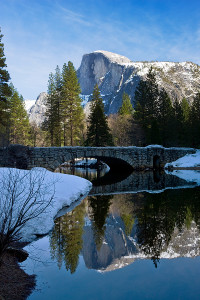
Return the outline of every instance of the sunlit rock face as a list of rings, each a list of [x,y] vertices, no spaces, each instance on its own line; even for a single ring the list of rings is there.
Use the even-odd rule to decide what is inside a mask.
[[[191,62],[183,62],[179,63],[175,62],[133,62],[129,59],[120,55],[106,51],[96,51],[89,54],[85,54],[82,59],[81,65],[77,72],[82,92],[82,97],[84,101],[90,99],[89,95],[92,94],[95,84],[98,84],[104,101],[106,114],[116,113],[119,109],[122,103],[122,96],[123,92],[128,93],[134,106],[135,102],[134,100],[135,90],[141,78],[145,78],[150,68],[152,67],[156,74],[157,82],[160,88],[164,87],[173,101],[176,97],[180,100],[185,97],[190,102],[192,101],[194,94],[200,89],[200,66]]]
[[[31,123],[35,123],[37,126],[41,126],[43,122],[45,117],[46,107],[46,101],[48,93],[43,92],[41,93],[40,93],[36,100],[35,104],[28,110],[29,118],[29,119]]]
[[[159,88],[165,88],[173,102],[176,97],[179,101],[184,98],[185,98],[191,103],[195,94],[200,90],[200,66],[191,62],[145,62],[133,62],[129,59],[121,55],[105,51],[100,50],[87,54],[83,55],[80,67],[77,71],[77,74],[81,88],[81,96],[86,115],[89,113],[89,103],[95,85],[98,84],[104,104],[106,114],[117,113],[122,103],[122,96],[125,91],[130,96],[133,106],[135,106],[135,91],[141,79],[145,79],[148,72],[151,66],[156,75],[156,78]],[[44,121],[45,101],[47,94],[43,92],[38,97],[35,104],[28,111],[31,122],[35,122],[38,126]]]

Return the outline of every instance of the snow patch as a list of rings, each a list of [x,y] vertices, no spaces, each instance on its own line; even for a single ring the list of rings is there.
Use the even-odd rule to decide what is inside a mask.
[[[10,178],[14,179],[16,183],[15,193],[16,195],[16,205],[14,206],[13,219],[15,219],[19,212],[30,191],[30,177],[33,182],[42,180],[42,196],[41,200],[43,206],[43,201],[48,203],[49,199],[53,196],[51,203],[47,206],[43,212],[33,219],[30,219],[20,231],[20,236],[22,241],[29,242],[33,240],[39,235],[47,234],[54,226],[54,219],[58,212],[58,211],[67,206],[69,206],[75,201],[88,194],[93,184],[87,180],[76,176],[58,173],[54,173],[42,168],[34,168],[31,170],[23,170],[7,168],[0,168],[0,183],[1,195],[0,202],[2,211],[2,206],[5,207],[2,203],[8,193],[8,188],[5,188],[5,179],[11,180]]]
[[[196,153],[192,154],[188,154],[181,158],[171,163],[166,164],[165,167],[166,168],[170,166],[176,167],[187,168],[196,167],[200,167],[200,150],[197,150]]]
[[[171,166],[175,168],[195,168],[200,167],[200,150],[197,150],[196,153],[192,154],[188,154],[181,158],[171,163],[167,163],[165,166],[165,168],[167,168]],[[169,174],[175,175],[176,176],[187,181],[188,182],[193,182],[197,184],[195,185],[200,185],[200,170],[173,170],[172,172],[166,171]]]

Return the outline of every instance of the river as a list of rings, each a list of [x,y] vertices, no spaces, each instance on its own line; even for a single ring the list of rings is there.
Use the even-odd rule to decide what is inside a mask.
[[[183,180],[171,175],[149,172],[138,172],[127,175],[92,171],[88,171],[77,169],[74,173],[88,178],[93,181],[94,185],[88,196],[71,211],[56,219],[54,228],[48,235],[30,244],[26,249],[29,253],[29,257],[23,264],[24,270],[29,274],[36,274],[37,287],[28,299],[159,299],[199,299],[200,295],[200,227],[200,187],[195,187],[192,183],[188,184]]]

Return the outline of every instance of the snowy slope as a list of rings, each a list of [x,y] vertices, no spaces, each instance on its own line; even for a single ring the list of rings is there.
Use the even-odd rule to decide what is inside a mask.
[[[174,175],[189,182],[194,182],[198,185],[200,185],[200,150],[197,150],[196,153],[192,154],[188,154],[181,158],[171,163],[166,164],[165,167],[166,168],[170,167],[168,166],[172,166],[175,168],[199,168],[199,170],[173,170],[170,174]]]
[[[58,211],[84,196],[88,193],[92,185],[89,181],[79,177],[65,174],[55,173],[46,170],[42,168],[35,168],[31,170],[24,170],[4,168],[0,168],[0,186],[1,194],[0,203],[1,209],[0,216],[2,221],[4,215],[9,209],[11,201],[10,194],[15,195],[14,200],[12,222],[14,222],[20,211],[32,188],[35,194],[40,201],[40,208],[45,208],[44,211],[33,219],[31,218],[20,231],[20,236],[23,241],[31,241],[35,239],[37,235],[47,234],[51,230],[54,225],[54,218],[58,212]],[[34,204],[30,210],[29,208],[28,214],[38,208],[38,204]],[[51,203],[46,208],[46,205],[51,197],[53,197]],[[40,195],[37,194],[37,189],[40,184]],[[33,195],[29,203],[34,202],[34,197]],[[2,224],[0,220],[0,227]],[[14,184],[15,188],[13,189]]]

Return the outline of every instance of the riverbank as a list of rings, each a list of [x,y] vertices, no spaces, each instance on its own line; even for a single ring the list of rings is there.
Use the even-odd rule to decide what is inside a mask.
[[[200,170],[200,150],[197,150],[196,153],[192,154],[188,154],[173,162],[169,163],[168,162],[165,166],[166,169],[171,170],[169,169],[176,170],[174,169],[179,170]]]
[[[19,265],[16,257],[10,254],[6,253],[3,257],[1,262],[0,269],[0,300],[22,300],[27,299],[27,298],[35,287],[36,285],[36,276],[34,275],[29,275],[24,272],[24,271]]]
[[[18,263],[16,252],[21,252],[17,249],[22,249],[24,243],[29,243],[39,237],[47,234],[54,227],[54,219],[59,211],[65,207],[69,207],[74,203],[86,197],[91,188],[92,184],[88,180],[75,176],[50,172],[42,168],[37,168],[30,170],[23,170],[8,168],[0,168],[0,183],[1,197],[0,202],[1,208],[5,210],[6,215],[12,218],[12,222],[9,224],[14,224],[20,213],[26,211],[23,217],[26,223],[20,229],[18,236],[20,243],[4,253],[1,258],[0,271],[0,300],[22,300],[27,298],[36,285],[35,276],[26,274]],[[0,233],[5,234],[4,229],[0,227]],[[9,199],[10,192],[14,196]]]
[[[47,234],[54,227],[54,218],[61,209],[67,206],[68,207],[75,201],[88,194],[92,186],[91,182],[85,179],[76,176],[51,172],[41,168],[35,168],[31,170],[23,170],[8,168],[0,168],[0,184],[1,196],[0,203],[2,208],[6,209],[6,214],[12,217],[12,222],[16,221],[21,211],[23,211],[23,222],[25,219],[25,223],[18,233],[20,240],[24,242],[31,242],[39,236]],[[7,199],[7,197],[10,193],[14,195],[14,199]],[[10,207],[12,207],[12,211],[10,215]]]
[[[200,167],[173,167],[173,170],[200,170]]]
[[[174,175],[188,182],[194,182],[197,186],[200,185],[200,150],[197,150],[196,153],[192,154],[185,155],[185,156],[171,163],[166,164],[165,167],[167,173],[173,175]]]

